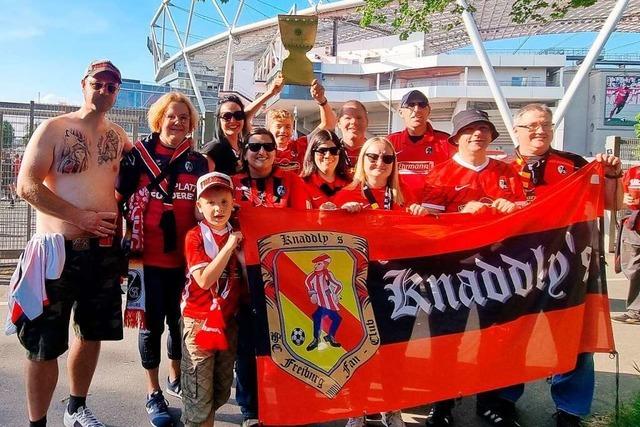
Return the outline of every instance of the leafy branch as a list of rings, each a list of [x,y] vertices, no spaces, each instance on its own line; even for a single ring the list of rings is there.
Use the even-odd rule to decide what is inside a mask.
[[[373,25],[390,25],[394,32],[400,35],[400,39],[406,40],[412,32],[428,32],[433,28],[429,17],[434,14],[447,12],[458,18],[442,27],[447,32],[460,24],[460,16],[464,9],[456,0],[364,0],[365,4],[360,10],[362,17],[360,23],[362,27],[369,27]],[[515,0],[510,15],[514,23],[521,24],[529,22],[543,23],[564,17],[572,9],[594,5],[598,0],[560,0],[556,1],[534,0]],[[393,14],[389,17],[382,11],[393,9]],[[468,9],[471,13],[476,10],[470,3]],[[548,13],[544,13],[547,9],[551,9]]]

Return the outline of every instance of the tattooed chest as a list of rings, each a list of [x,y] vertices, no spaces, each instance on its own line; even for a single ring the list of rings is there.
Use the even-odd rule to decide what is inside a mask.
[[[121,146],[120,138],[116,132],[110,129],[103,135],[99,136],[97,143],[92,144],[88,137],[81,131],[77,129],[66,129],[63,135],[63,140],[57,158],[57,171],[62,174],[71,174],[84,172],[94,164],[100,166],[114,162],[118,158]]]

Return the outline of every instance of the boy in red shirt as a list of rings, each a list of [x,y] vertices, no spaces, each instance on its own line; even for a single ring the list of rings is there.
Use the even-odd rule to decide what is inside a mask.
[[[229,399],[233,376],[233,367],[236,353],[237,329],[234,318],[239,299],[241,270],[235,251],[243,237],[239,231],[233,231],[229,221],[233,208],[233,185],[230,177],[222,173],[212,172],[201,176],[197,182],[197,207],[205,219],[187,233],[185,240],[185,254],[188,271],[188,280],[183,292],[181,306],[183,317],[183,354],[182,359],[183,421],[186,426],[213,426],[215,411]]]

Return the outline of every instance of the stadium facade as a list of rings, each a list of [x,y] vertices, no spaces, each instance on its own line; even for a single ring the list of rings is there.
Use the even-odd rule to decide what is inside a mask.
[[[494,144],[508,152],[513,146],[508,131],[509,118],[504,114],[504,104],[512,111],[529,102],[542,102],[561,111],[554,143],[557,147],[588,155],[603,150],[606,135],[632,137],[636,114],[640,113],[640,55],[609,55],[601,51],[568,50],[558,48],[535,51],[488,51],[493,73],[488,74],[478,50],[462,49],[475,40],[454,14],[444,13],[431,16],[432,30],[428,33],[415,33],[403,42],[388,29],[377,25],[364,29],[358,25],[362,1],[346,0],[319,4],[309,9],[289,12],[308,15],[318,14],[319,22],[315,47],[307,54],[314,64],[314,73],[326,88],[328,100],[337,107],[346,100],[357,99],[366,105],[370,113],[370,134],[383,135],[403,127],[397,111],[401,97],[408,91],[418,88],[429,97],[432,105],[432,121],[435,127],[447,131],[451,130],[450,119],[456,112],[466,108],[481,108],[489,111],[502,135]],[[192,1],[187,27],[178,28],[170,2],[162,2],[152,20],[148,47],[155,60],[156,82],[172,85],[182,77],[182,85],[193,90],[201,112],[211,111],[215,104],[209,99],[205,103],[202,88],[237,93],[249,101],[258,96],[275,76],[286,53],[279,40],[277,17],[241,26],[236,26],[245,2],[240,0],[231,20],[227,18],[217,1],[213,0],[213,13],[218,13],[226,26],[226,30],[189,45],[189,34],[195,6]],[[480,38],[485,41],[530,35],[599,30],[603,27],[625,32],[636,32],[640,21],[640,0],[600,0],[590,7],[571,11],[564,18],[543,24],[514,25],[509,14],[514,0],[473,2],[475,9],[473,16]],[[287,86],[267,106],[295,111],[299,129],[306,133],[318,122],[317,107],[308,94],[308,87]],[[579,76],[580,85],[572,89],[570,84],[583,61],[592,66],[585,77]],[[172,50],[165,41],[172,30],[177,49]],[[502,105],[491,82],[496,82],[505,101]],[[568,90],[573,97],[569,105],[561,105]],[[450,30],[443,29],[450,24],[457,24]]]

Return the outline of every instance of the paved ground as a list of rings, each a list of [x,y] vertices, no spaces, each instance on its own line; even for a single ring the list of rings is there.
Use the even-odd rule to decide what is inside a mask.
[[[144,379],[138,356],[136,333],[126,329],[124,342],[104,344],[98,369],[94,378],[89,401],[94,411],[110,427],[140,426],[148,425],[144,408]],[[22,375],[24,354],[15,337],[0,335],[0,426],[24,426],[26,417],[24,387]],[[640,326],[613,324],[617,348],[620,354],[620,396],[622,401],[627,400],[635,393],[640,392],[640,377],[633,367],[634,361],[640,361],[640,344],[638,337]],[[528,386],[524,395],[518,404],[523,427],[550,427],[555,425],[552,416],[554,410],[545,381],[539,381]],[[596,359],[596,395],[593,406],[593,413],[604,413],[613,409],[615,400],[615,383],[616,361],[606,354],[597,354]],[[65,374],[66,360],[63,356],[60,361],[60,379],[48,417],[52,426],[60,426],[68,388]],[[624,311],[627,288],[627,281],[620,275],[608,274],[611,312]],[[455,410],[456,426],[462,427],[481,426],[482,422],[474,415],[473,399],[465,398]],[[233,399],[219,411],[216,417],[216,426],[231,426],[240,424],[239,408]],[[427,407],[406,410],[404,416],[408,427],[423,425]],[[5,303],[7,286],[0,286],[0,318],[4,321],[7,310]],[[180,401],[169,397],[169,401],[177,418],[180,412]],[[345,425],[343,420],[321,425],[325,427],[335,427]],[[380,426],[380,422],[371,422],[372,426]],[[291,408],[298,411],[302,408]]]

